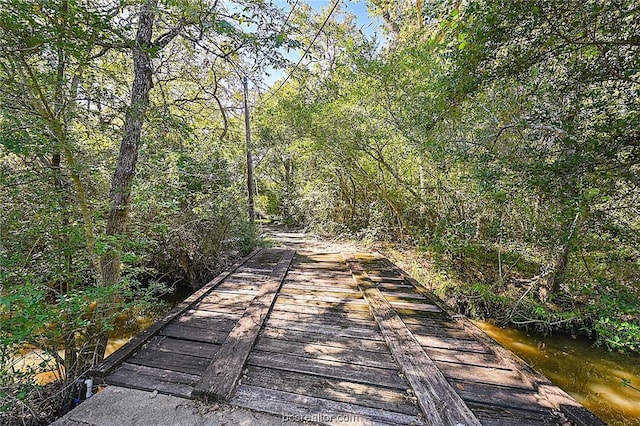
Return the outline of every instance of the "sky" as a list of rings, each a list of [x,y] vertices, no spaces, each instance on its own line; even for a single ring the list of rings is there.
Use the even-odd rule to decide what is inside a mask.
[[[381,32],[377,29],[382,26],[381,20],[371,18],[368,14],[366,0],[341,0],[341,9],[356,16],[356,21],[358,26],[368,38],[376,35],[380,36]],[[270,87],[277,81],[286,76],[286,70],[267,69],[269,76],[263,76],[263,83]],[[298,0],[302,3],[306,3],[318,11],[333,5],[333,1],[327,0]],[[287,13],[290,9],[295,0],[273,0],[276,5]],[[301,52],[293,52],[286,56],[291,60],[295,62],[299,59]]]

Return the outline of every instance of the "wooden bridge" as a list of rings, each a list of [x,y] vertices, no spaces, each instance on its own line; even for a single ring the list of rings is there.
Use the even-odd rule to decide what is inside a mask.
[[[383,257],[364,253],[327,253],[282,248],[257,250],[223,273],[108,358],[91,373],[104,378],[107,384],[211,401],[226,400],[229,404],[282,416],[283,421],[307,421],[328,424],[449,425],[603,425],[602,421],[511,353],[504,349],[463,317],[454,314],[402,270]]]

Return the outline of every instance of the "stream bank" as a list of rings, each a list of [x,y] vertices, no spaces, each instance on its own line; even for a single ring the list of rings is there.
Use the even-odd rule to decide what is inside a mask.
[[[521,330],[500,327],[485,321],[475,321],[476,325],[500,344],[515,353],[597,415],[611,426],[640,426],[640,357],[633,355],[627,355],[609,351],[604,348],[594,347],[592,342],[585,338],[572,338],[566,335],[542,336],[527,333]]]

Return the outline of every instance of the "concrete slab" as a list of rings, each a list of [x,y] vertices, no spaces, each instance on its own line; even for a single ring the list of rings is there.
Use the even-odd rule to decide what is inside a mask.
[[[146,426],[150,425],[161,426],[266,426],[273,426],[303,424],[314,424],[307,422],[292,422],[279,416],[249,410],[218,403],[210,404],[152,392],[142,391],[114,386],[109,386],[52,424],[54,426],[111,426],[115,425]]]

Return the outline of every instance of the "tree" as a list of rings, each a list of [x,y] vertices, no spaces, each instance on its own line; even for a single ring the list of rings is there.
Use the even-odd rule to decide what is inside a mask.
[[[451,291],[463,311],[495,316],[507,323],[534,326],[546,331],[555,327],[596,328],[602,339],[617,333],[616,341],[633,342],[640,330],[636,312],[622,301],[612,322],[607,299],[636,300],[638,290],[633,278],[637,271],[638,213],[638,74],[637,8],[627,1],[590,2],[569,6],[545,2],[433,2],[417,11],[413,2],[375,2],[373,8],[384,17],[393,41],[383,48],[365,48],[352,37],[335,50],[343,49],[330,73],[308,71],[276,93],[263,110],[259,133],[269,144],[270,153],[280,155],[280,173],[270,175],[271,206],[298,206],[298,220],[326,231],[378,238],[413,239],[470,284]],[[286,170],[304,170],[304,174],[289,176]],[[294,158],[294,168],[285,167]]]
[[[165,273],[177,279],[186,274],[194,287],[207,280],[226,259],[249,247],[251,230],[237,218],[238,195],[234,185],[233,150],[228,155],[216,154],[215,143],[230,146],[228,129],[229,119],[225,103],[234,96],[234,87],[225,80],[241,52],[253,57],[256,68],[265,62],[280,60],[271,47],[289,43],[280,32],[282,15],[271,3],[244,1],[242,12],[223,7],[220,2],[183,1],[175,2],[148,1],[124,5],[64,0],[49,2],[15,1],[0,10],[0,128],[2,183],[6,189],[0,197],[3,207],[1,252],[3,257],[0,308],[3,321],[0,337],[7,351],[0,356],[1,372],[13,355],[8,351],[30,345],[42,349],[60,365],[59,375],[70,384],[103,357],[107,334],[116,320],[122,321],[126,313],[141,308],[130,305],[131,300],[148,300]],[[165,152],[180,170],[177,177],[185,192],[165,201],[155,193],[140,195],[145,185],[135,185],[140,150],[152,137],[159,152]],[[161,204],[169,205],[151,230],[142,228],[139,217],[158,211]],[[3,389],[25,384],[2,374]],[[182,138],[181,149],[167,149],[172,138]],[[198,146],[198,151],[185,156],[184,145]],[[141,196],[157,202],[156,206],[140,205]],[[158,160],[147,150],[142,150],[143,159]],[[176,235],[188,235],[188,242],[170,239]],[[168,243],[161,252],[153,247],[164,241]],[[169,262],[163,257],[172,252],[178,254]],[[65,357],[57,356],[60,348],[65,347]],[[195,244],[201,253],[191,255]],[[119,152],[112,142],[120,139]],[[218,112],[204,115],[204,109]],[[155,173],[170,180],[173,176]],[[177,262],[181,271],[172,270]]]

